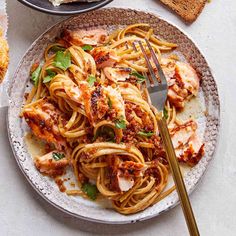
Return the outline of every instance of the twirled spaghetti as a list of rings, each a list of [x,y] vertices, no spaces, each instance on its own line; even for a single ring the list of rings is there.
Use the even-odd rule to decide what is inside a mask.
[[[199,84],[199,80],[195,72],[190,65],[168,58],[164,58],[162,53],[173,50],[177,45],[158,39],[148,24],[135,24],[116,31],[108,35],[104,29],[79,30],[65,30],[59,40],[46,48],[44,55],[44,62],[33,64],[31,76],[34,86],[28,95],[21,115],[23,116],[35,135],[44,140],[50,145],[50,152],[43,156],[35,159],[36,167],[43,173],[53,177],[63,174],[66,166],[71,164],[78,182],[78,187],[84,191],[91,198],[92,191],[88,189],[89,183],[95,183],[97,189],[101,195],[112,201],[115,210],[123,214],[131,214],[140,211],[157,202],[171,192],[174,188],[164,191],[168,181],[168,174],[169,170],[165,152],[159,135],[156,118],[145,85],[145,81],[148,71],[146,64],[139,46],[133,47],[136,41],[141,40],[146,48],[144,37],[148,39],[162,63],[163,69],[167,77],[169,86],[168,98],[164,114],[167,120],[179,160],[192,165],[196,164],[203,154],[203,144],[196,138],[196,124],[193,120],[182,122],[176,118],[176,109],[182,108],[191,95],[197,95]],[[69,193],[83,193],[79,190]]]

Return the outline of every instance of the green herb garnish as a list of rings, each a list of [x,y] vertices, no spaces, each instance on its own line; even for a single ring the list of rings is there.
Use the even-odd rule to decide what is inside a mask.
[[[84,51],[90,51],[94,48],[90,45],[85,45],[81,47]]]
[[[35,86],[39,85],[38,84],[39,79],[42,68],[40,65],[39,65],[35,71],[31,74],[31,80],[34,85]]]
[[[155,133],[151,132],[147,132],[142,131],[138,132],[138,135],[146,137],[150,137]]]
[[[108,99],[108,105],[111,110],[112,108],[112,102],[109,96]]]
[[[46,69],[47,75],[51,76],[55,76],[57,74],[55,72],[50,69]]]
[[[137,78],[137,82],[140,83],[144,82],[146,79],[147,78],[136,71],[133,71],[129,74],[132,76],[136,77]]]
[[[46,72],[47,72],[47,76],[44,78],[43,83],[47,83],[51,81],[52,79],[52,78],[56,76],[56,73],[50,69],[47,69]]]
[[[163,115],[165,119],[168,119],[168,112],[166,108],[164,108],[163,111]]]
[[[70,52],[63,53],[65,52],[61,51],[58,51],[56,54],[54,61],[54,66],[55,66],[65,71],[66,70],[70,67],[71,63],[71,56]]]
[[[91,88],[94,84],[96,80],[96,77],[92,75],[90,75],[87,80],[87,81],[89,84]]]
[[[97,185],[95,185],[88,183],[84,183],[82,186],[82,191],[87,194],[88,197],[93,200],[96,200],[98,194],[98,190],[96,186]]]
[[[62,153],[58,153],[54,152],[53,151],[52,156],[55,161],[58,161],[64,158],[65,156],[66,155]]]
[[[117,120],[115,123],[115,127],[118,129],[125,129],[126,127],[126,123],[124,119],[119,119],[121,120]]]
[[[53,52],[64,51],[67,49],[61,46],[56,46],[58,45],[51,47],[50,51],[51,49]]]

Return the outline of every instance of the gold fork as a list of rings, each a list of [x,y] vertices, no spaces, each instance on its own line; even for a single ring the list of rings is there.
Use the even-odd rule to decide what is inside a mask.
[[[196,222],[189,199],[183,179],[176,156],[174,148],[171,139],[166,121],[164,117],[163,112],[165,104],[167,98],[168,86],[167,81],[159,62],[153,49],[151,45],[147,39],[145,39],[146,44],[148,48],[156,68],[159,76],[157,77],[149,58],[147,51],[143,45],[142,41],[137,41],[138,44],[142,52],[148,68],[150,75],[145,77],[149,78],[146,81],[147,89],[149,93],[152,104],[156,108],[155,110],[158,126],[164,145],[167,155],[167,157],[176,187],[179,197],[182,208],[188,228],[189,232],[191,236],[200,236]],[[137,50],[134,42],[133,46]]]

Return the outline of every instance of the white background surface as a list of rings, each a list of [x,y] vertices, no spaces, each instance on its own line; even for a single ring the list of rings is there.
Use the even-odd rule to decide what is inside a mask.
[[[222,235],[227,236],[236,236],[236,112],[236,46],[236,0],[213,0],[205,8],[196,22],[191,25],[184,24],[180,19],[170,12],[156,0],[115,0],[110,6],[135,8],[151,11],[174,23],[188,33],[202,50],[211,67],[218,85],[221,103],[221,128],[220,137],[216,154],[200,184],[191,196],[191,200],[200,230],[201,235],[214,236]],[[151,220],[131,225],[116,226],[97,224],[71,218],[55,209],[42,199],[30,186],[18,168],[13,156],[8,140],[5,119],[7,109],[0,109],[0,236],[22,235],[27,236],[50,235],[65,236],[98,234],[117,235],[140,235],[177,236],[188,235],[183,216],[179,206],[164,214]],[[10,77],[12,76],[17,65],[24,52],[41,33],[54,23],[62,19],[62,17],[50,16],[27,8],[14,0],[8,0],[9,29],[8,35],[11,51]]]

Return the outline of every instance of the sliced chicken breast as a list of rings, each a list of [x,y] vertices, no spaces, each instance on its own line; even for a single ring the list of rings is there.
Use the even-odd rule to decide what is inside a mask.
[[[66,146],[66,141],[64,137],[62,137],[58,129],[59,119],[63,119],[62,113],[60,112],[58,108],[56,108],[54,104],[50,102],[46,99],[43,99],[35,105],[30,106],[26,108],[25,109],[23,113],[25,120],[28,124],[35,136],[36,136],[48,142],[48,143],[52,143],[60,150],[64,147]]]
[[[103,44],[104,43],[107,41],[108,35],[107,31],[103,29],[94,29],[88,30],[79,29],[75,30],[64,30],[63,35],[63,39],[71,44],[79,46],[90,45],[94,46]]]
[[[36,168],[42,173],[51,177],[55,177],[61,175],[65,172],[65,168],[68,166],[69,162],[65,155],[65,153],[61,152],[60,152],[56,150],[46,154],[45,155],[36,157],[34,161]]]

